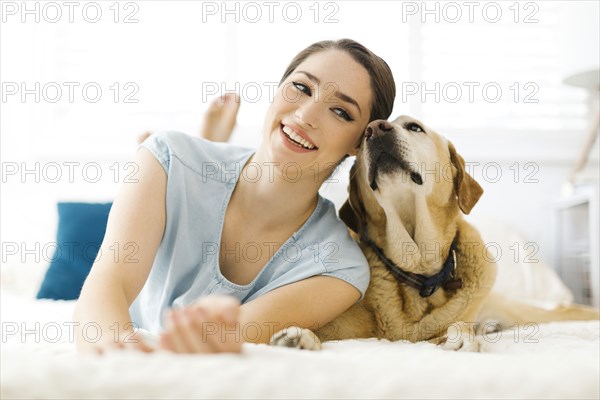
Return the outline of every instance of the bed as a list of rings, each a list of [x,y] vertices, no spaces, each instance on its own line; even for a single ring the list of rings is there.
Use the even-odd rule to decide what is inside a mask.
[[[574,398],[600,398],[600,321],[577,321],[524,326],[502,332],[483,341],[481,353],[450,352],[428,343],[391,342],[373,339],[327,342],[320,353],[244,343],[242,354],[192,355],[177,355],[165,352],[146,354],[129,351],[112,352],[103,356],[78,355],[70,339],[69,324],[75,301],[35,300],[34,295],[42,275],[44,265],[2,265],[1,296],[2,347],[1,352],[1,398],[247,398]],[[528,266],[507,264],[505,259],[495,290],[546,304],[569,301],[572,297],[550,267],[543,265]],[[484,237],[495,237],[496,242],[512,244],[516,235],[497,224],[481,227]]]

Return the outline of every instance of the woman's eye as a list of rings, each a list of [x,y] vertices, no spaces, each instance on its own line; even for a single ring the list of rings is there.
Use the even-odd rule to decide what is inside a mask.
[[[311,93],[310,89],[305,85],[301,83],[297,82],[292,82],[295,88],[308,95],[312,94]]]
[[[353,118],[344,110],[340,108],[335,108],[333,111],[339,116],[345,120],[348,121],[353,121]]]
[[[423,128],[419,125],[415,123],[409,123],[405,125],[405,129],[415,132],[424,132]]]

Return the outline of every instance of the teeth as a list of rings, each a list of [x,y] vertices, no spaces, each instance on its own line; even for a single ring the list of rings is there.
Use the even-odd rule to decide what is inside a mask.
[[[282,129],[285,134],[289,136],[292,140],[300,144],[304,147],[308,149],[313,149],[315,146],[311,144],[303,138],[297,134],[294,130],[289,127],[284,125]]]

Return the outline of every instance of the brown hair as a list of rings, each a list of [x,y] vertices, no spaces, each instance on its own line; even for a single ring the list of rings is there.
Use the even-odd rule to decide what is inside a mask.
[[[369,121],[380,119],[388,119],[391,114],[396,93],[396,87],[392,72],[386,62],[361,44],[351,39],[341,39],[336,41],[329,40],[317,42],[311,45],[297,54],[288,66],[281,79],[279,84],[281,85],[285,80],[297,67],[300,64],[311,55],[326,50],[333,49],[345,51],[358,63],[366,69],[370,76],[370,81],[373,97],[373,103],[371,107]]]

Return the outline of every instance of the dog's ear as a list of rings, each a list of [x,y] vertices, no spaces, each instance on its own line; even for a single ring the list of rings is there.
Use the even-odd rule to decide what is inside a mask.
[[[359,227],[359,221],[357,216],[350,204],[349,199],[347,199],[339,211],[339,216],[342,221],[354,232],[358,233]]]
[[[448,142],[451,162],[457,170],[457,175],[454,181],[454,186],[458,199],[458,203],[461,210],[464,214],[469,214],[483,193],[483,189],[481,187],[465,170],[465,165],[464,160],[457,152],[454,146],[451,142]]]
[[[339,212],[340,219],[354,232],[359,233],[363,223],[361,210],[362,206],[358,193],[356,173],[356,161],[351,169],[350,174],[349,193],[349,197],[342,206]]]

